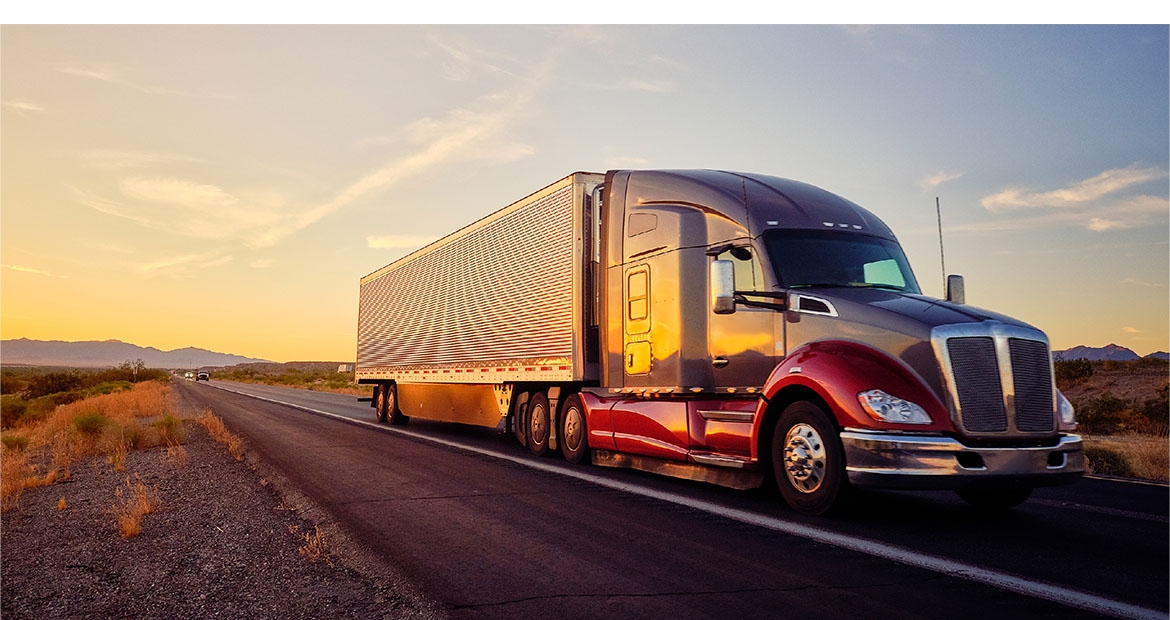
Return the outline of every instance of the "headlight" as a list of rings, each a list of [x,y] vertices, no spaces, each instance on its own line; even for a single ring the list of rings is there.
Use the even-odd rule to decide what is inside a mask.
[[[1070,402],[1063,394],[1060,390],[1056,390],[1058,405],[1058,409],[1061,426],[1068,430],[1072,430],[1076,428],[1075,413],[1074,408]]]
[[[887,422],[909,424],[928,424],[932,421],[924,409],[915,403],[894,397],[880,390],[875,389],[864,392],[858,394],[859,402],[869,415],[875,419]]]

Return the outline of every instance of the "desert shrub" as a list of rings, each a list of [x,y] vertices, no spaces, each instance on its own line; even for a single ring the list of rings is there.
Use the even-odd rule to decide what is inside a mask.
[[[185,442],[185,431],[181,419],[169,413],[152,423],[152,425],[157,431],[162,442],[168,445],[178,445]]]
[[[1145,433],[1163,436],[1170,435],[1170,383],[1160,389],[1155,398],[1146,400],[1138,410],[1138,417],[1141,426],[1138,430]]]
[[[66,373],[56,372],[51,372],[46,374],[36,375],[29,378],[28,386],[24,392],[24,397],[29,400],[57,393],[68,392],[81,388],[83,383],[81,375],[75,372]]]
[[[72,423],[75,428],[84,435],[95,437],[100,434],[105,427],[110,423],[109,419],[101,413],[94,411],[80,414],[73,418]]]
[[[1110,476],[1127,477],[1132,475],[1131,469],[1123,454],[1112,449],[1101,447],[1085,447],[1084,454],[1088,468],[1091,473]]]
[[[113,380],[111,381],[104,381],[93,386],[87,389],[87,395],[92,396],[108,394],[133,389],[134,384],[132,382],[123,380]]]
[[[28,402],[14,395],[6,395],[0,396],[0,428],[10,428],[16,425],[28,412]]]
[[[1085,359],[1076,359],[1072,360],[1062,361],[1059,360],[1054,362],[1056,381],[1062,384],[1070,384],[1087,378],[1093,376],[1093,366],[1091,362]]]
[[[22,451],[27,448],[30,439],[25,435],[9,433],[0,437],[0,442],[6,449],[16,451]]]
[[[1089,399],[1078,407],[1076,417],[1082,431],[1091,434],[1112,434],[1128,430],[1132,423],[1127,423],[1129,412],[1133,405],[1132,401],[1115,397],[1109,394]]]

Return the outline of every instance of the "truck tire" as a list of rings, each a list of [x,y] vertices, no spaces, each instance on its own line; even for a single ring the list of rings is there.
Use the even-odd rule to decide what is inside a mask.
[[[580,397],[574,394],[567,397],[563,402],[559,419],[561,424],[559,438],[560,447],[565,460],[572,464],[577,464],[588,461],[589,450],[586,417]]]
[[[384,400],[384,406],[386,413],[383,418],[383,421],[387,421],[392,425],[404,425],[409,422],[409,417],[402,414],[398,406],[397,389],[397,384],[388,384],[386,390]]]
[[[1025,487],[986,486],[976,486],[957,490],[956,493],[971,506],[979,510],[990,511],[1002,511],[1011,509],[1021,505],[1030,495],[1033,489]]]
[[[384,424],[388,422],[386,403],[387,398],[388,384],[378,384],[373,391],[373,406],[375,410],[377,421]]]
[[[526,431],[528,446],[531,452],[537,456],[544,456],[548,451],[550,432],[550,417],[549,404],[546,394],[541,391],[532,393],[528,405],[526,419]]]
[[[809,401],[797,401],[785,408],[776,424],[770,454],[777,486],[786,503],[797,512],[813,516],[822,515],[837,507],[849,486],[845,475],[844,452],[836,429],[826,412],[818,405]]]

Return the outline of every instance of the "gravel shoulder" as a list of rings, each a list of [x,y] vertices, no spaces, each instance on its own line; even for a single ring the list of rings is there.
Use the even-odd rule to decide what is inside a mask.
[[[26,490],[18,507],[3,513],[0,523],[0,613],[6,620],[92,617],[125,618],[227,617],[234,618],[441,618],[447,615],[440,605],[420,594],[391,567],[350,542],[325,514],[297,493],[280,475],[246,453],[244,462],[237,461],[192,418],[199,412],[174,391],[180,415],[186,420],[187,442],[178,454],[159,448],[128,453],[123,471],[116,471],[105,457],[73,463],[71,478],[46,487]],[[140,480],[156,492],[161,504],[156,511],[143,517],[141,534],[122,540],[112,512],[118,489]],[[314,559],[303,554],[305,535],[322,534],[328,555]]]

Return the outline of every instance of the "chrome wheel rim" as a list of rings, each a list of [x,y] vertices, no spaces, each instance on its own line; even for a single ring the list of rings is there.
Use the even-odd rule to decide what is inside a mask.
[[[564,436],[565,445],[569,451],[575,451],[580,448],[582,440],[582,423],[580,410],[575,407],[568,409],[565,413],[566,417],[565,421]]]
[[[826,467],[826,454],[824,442],[815,429],[810,425],[802,423],[793,426],[788,432],[785,439],[783,459],[786,476],[792,487],[803,493],[812,493],[818,490],[822,484]]]
[[[541,406],[532,411],[530,423],[530,435],[537,444],[542,444],[547,438],[547,430],[545,408]]]

